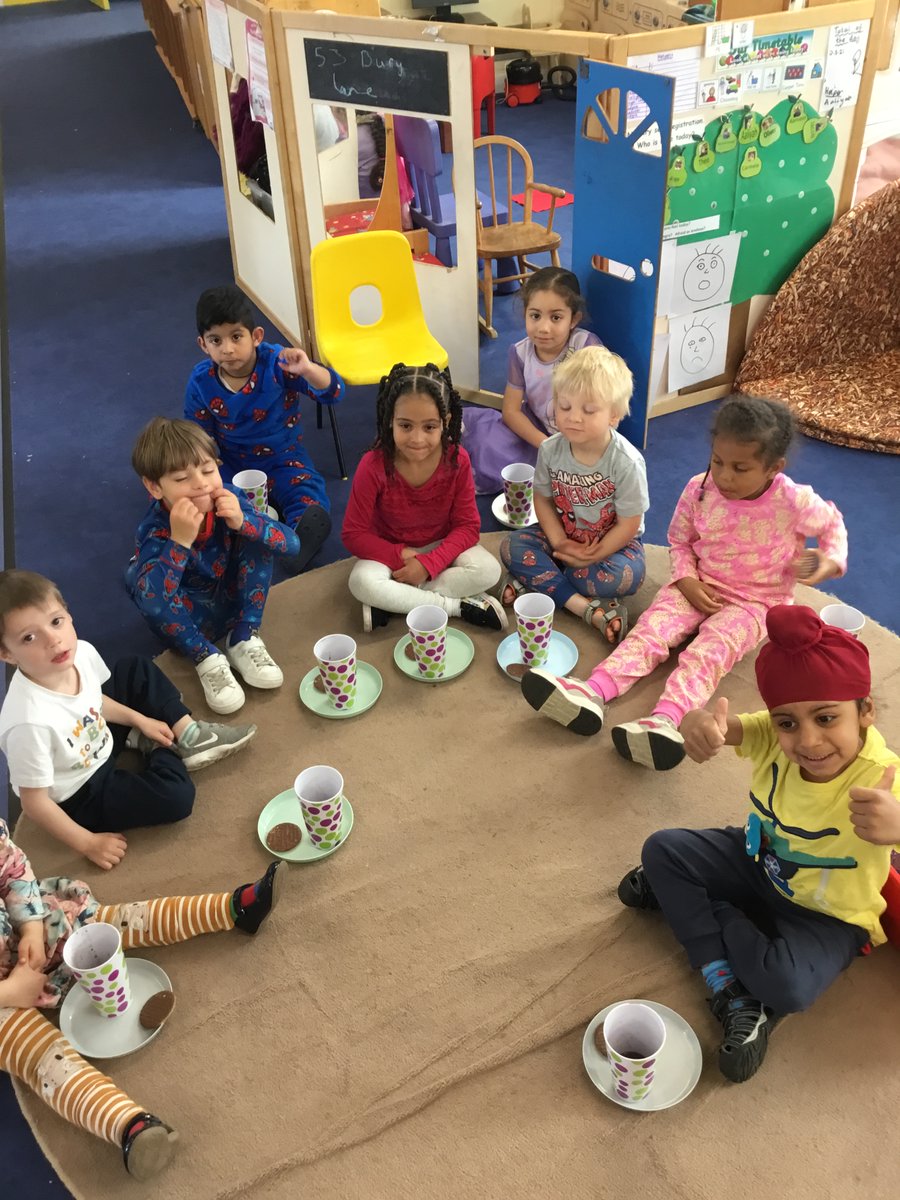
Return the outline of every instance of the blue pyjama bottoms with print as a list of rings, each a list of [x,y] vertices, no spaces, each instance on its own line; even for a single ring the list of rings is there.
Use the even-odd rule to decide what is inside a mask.
[[[277,510],[283,523],[294,528],[308,507],[315,504],[330,512],[330,504],[324,479],[314,466],[303,445],[298,441],[286,452],[258,458],[251,451],[241,453],[229,447],[227,457],[223,456],[222,475],[230,481],[237,472],[250,469],[263,471],[268,478],[269,501]]]
[[[640,539],[634,539],[621,550],[600,562],[580,567],[566,566],[553,558],[550,543],[543,531],[539,528],[513,531],[501,544],[500,557],[510,574],[531,591],[551,596],[558,608],[563,608],[571,597],[578,594],[589,599],[631,595],[642,585],[645,575],[644,547]]]

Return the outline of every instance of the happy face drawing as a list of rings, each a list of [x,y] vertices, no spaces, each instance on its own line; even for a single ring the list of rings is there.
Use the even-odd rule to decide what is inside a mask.
[[[699,251],[686,268],[683,279],[684,294],[692,301],[710,302],[721,290],[725,282],[726,270],[720,248],[708,244],[703,250]]]
[[[693,374],[698,374],[707,368],[711,362],[715,347],[714,339],[710,328],[699,319],[685,330],[680,353],[681,364],[684,371]]]

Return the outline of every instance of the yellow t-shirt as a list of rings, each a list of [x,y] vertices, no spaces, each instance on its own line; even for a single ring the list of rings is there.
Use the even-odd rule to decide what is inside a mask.
[[[744,738],[735,751],[752,762],[753,772],[750,797],[752,806],[745,828],[748,854],[761,861],[773,888],[796,903],[866,929],[874,946],[886,941],[879,919],[886,905],[881,893],[889,872],[891,847],[871,844],[857,837],[850,820],[849,791],[852,787],[876,787],[888,765],[900,765],[900,758],[887,748],[883,738],[874,727],[869,727],[857,758],[835,779],[824,784],[804,781],[798,766],[788,760],[781,749],[768,711],[755,713],[740,715]],[[900,800],[900,772],[892,788]]]

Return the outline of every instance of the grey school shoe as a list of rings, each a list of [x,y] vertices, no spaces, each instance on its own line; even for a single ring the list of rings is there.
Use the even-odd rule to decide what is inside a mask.
[[[232,726],[202,721],[194,721],[199,733],[188,746],[176,742],[171,748],[183,761],[187,770],[193,772],[200,770],[239,751],[253,739],[257,732],[257,726]],[[132,728],[126,740],[126,746],[146,755],[162,748],[161,744]]]

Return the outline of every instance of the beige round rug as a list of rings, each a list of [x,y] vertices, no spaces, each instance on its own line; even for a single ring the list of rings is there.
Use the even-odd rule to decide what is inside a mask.
[[[577,738],[535,715],[494,662],[498,636],[470,629],[477,652],[470,670],[453,682],[425,686],[400,675],[391,659],[401,620],[367,638],[346,587],[349,564],[341,562],[280,586],[272,592],[263,633],[289,680],[279,692],[254,693],[239,718],[257,720],[261,731],[250,750],[200,775],[194,815],[181,826],[133,832],[123,865],[107,874],[64,854],[25,822],[17,834],[38,872],[81,875],[108,901],[227,888],[259,875],[270,858],[255,836],[258,813],[306,765],[325,762],[341,769],[357,819],[351,836],[335,855],[312,866],[291,866],[286,900],[256,939],[227,933],[143,953],[166,967],[179,1000],[160,1037],[137,1054],[107,1064],[117,1083],[181,1131],[180,1153],[166,1174],[147,1186],[126,1179],[117,1151],[69,1127],[32,1095],[19,1092],[24,1112],[54,1165],[78,1200],[161,1197],[167,1200],[465,1200],[642,1196],[642,1200],[885,1197],[897,1187],[891,1116],[900,1106],[900,1041],[897,1032],[900,955],[889,946],[857,962],[811,1010],[778,1030],[761,1074],[743,1086],[728,1085],[715,1069],[716,1027],[705,1006],[704,990],[660,917],[623,910],[614,898],[617,880],[637,860],[643,839],[659,826],[741,822],[750,776],[733,754],[657,776],[618,759],[607,737]],[[697,1090],[680,1106],[644,1116],[615,1107],[592,1087],[581,1062],[581,1036],[590,1018],[609,1002],[630,997],[648,997],[675,1008],[695,1028],[706,1056]],[[352,720],[326,721],[304,709],[296,691],[316,638],[334,630],[351,632],[385,681],[376,707]],[[899,746],[900,639],[870,623],[863,635],[873,654],[882,734]],[[578,672],[585,674],[604,651],[598,635],[564,613],[557,623],[581,648]],[[722,686],[737,711],[759,708],[748,660]],[[616,720],[648,712],[661,684],[656,675],[613,706]],[[665,576],[666,552],[651,547],[649,581],[629,606],[636,615]],[[167,655],[162,664],[200,710],[198,683],[190,668]],[[826,597],[801,587],[798,598],[819,608]]]

